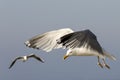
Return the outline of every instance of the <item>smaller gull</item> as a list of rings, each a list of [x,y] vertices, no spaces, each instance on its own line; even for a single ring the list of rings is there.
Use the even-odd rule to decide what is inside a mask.
[[[14,59],[14,60],[9,67],[9,69],[14,65],[16,61],[20,59],[21,60],[24,62],[28,60],[30,58],[34,58],[43,63],[44,63],[44,60],[34,54],[29,54],[31,55],[24,56],[20,56]]]

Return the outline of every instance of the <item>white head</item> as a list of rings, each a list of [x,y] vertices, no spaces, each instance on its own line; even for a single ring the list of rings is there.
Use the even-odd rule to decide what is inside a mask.
[[[69,49],[65,55],[64,56],[64,60],[70,56],[73,56],[74,55],[74,51],[70,49]]]

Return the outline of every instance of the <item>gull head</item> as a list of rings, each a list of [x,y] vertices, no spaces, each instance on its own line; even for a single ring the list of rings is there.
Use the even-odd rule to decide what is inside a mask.
[[[70,49],[69,49],[66,54],[65,54],[63,58],[64,60],[70,56],[73,56],[74,55],[74,51]]]

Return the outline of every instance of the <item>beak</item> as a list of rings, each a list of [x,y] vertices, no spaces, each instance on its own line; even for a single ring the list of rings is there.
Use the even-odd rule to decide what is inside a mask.
[[[64,60],[70,56],[66,55],[63,57]]]

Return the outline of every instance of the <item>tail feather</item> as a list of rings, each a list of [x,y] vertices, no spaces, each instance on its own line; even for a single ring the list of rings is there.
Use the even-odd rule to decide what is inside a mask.
[[[116,57],[115,56],[108,53],[109,52],[104,52],[104,55],[110,59],[115,61],[116,59]]]

